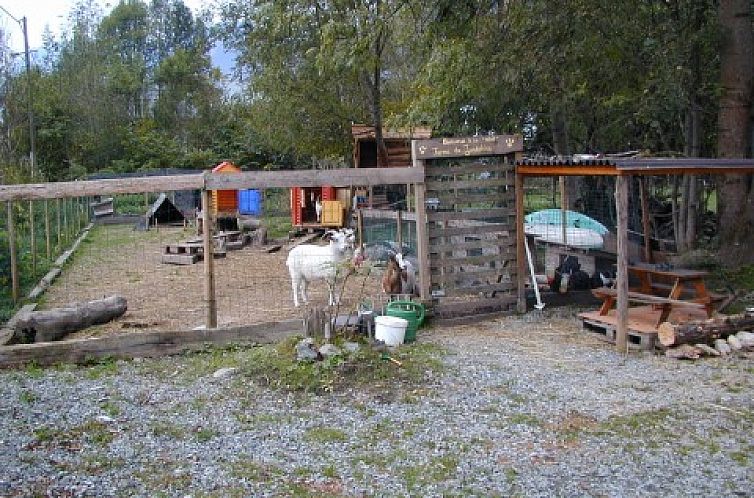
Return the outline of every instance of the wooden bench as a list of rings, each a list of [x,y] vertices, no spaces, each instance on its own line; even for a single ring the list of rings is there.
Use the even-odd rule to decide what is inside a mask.
[[[662,310],[656,324],[656,326],[666,321],[674,307],[683,307],[700,309],[706,312],[708,316],[711,316],[710,305],[711,298],[699,299],[692,301],[683,300],[664,297],[633,291],[628,291],[628,297],[629,301],[643,304],[649,304]],[[614,306],[617,300],[617,290],[612,288],[602,287],[591,290],[592,294],[603,301],[599,313],[601,315],[607,315]]]

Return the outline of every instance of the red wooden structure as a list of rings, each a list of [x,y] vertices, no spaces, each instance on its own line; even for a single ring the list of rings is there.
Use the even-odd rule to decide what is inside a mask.
[[[334,186],[324,186],[322,187],[294,187],[290,189],[291,213],[291,222],[294,227],[313,226],[319,226],[315,206],[317,199],[321,202],[331,200],[337,200]]]

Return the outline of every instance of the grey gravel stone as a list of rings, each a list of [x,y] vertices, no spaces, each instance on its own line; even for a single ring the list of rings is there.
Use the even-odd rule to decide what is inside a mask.
[[[212,377],[216,379],[223,379],[228,378],[236,374],[238,369],[233,367],[225,367],[219,369],[212,374]]]
[[[333,344],[328,343],[320,347],[319,350],[320,354],[326,357],[330,357],[338,355],[342,353],[342,352],[338,347]]]
[[[444,348],[442,373],[426,372],[423,385],[391,384],[376,378],[373,386],[324,395],[289,393],[246,382],[241,369],[226,382],[216,382],[209,371],[197,372],[203,358],[188,355],[118,364],[116,373],[103,373],[94,367],[0,371],[0,496],[289,496],[293,495],[350,496],[530,496],[534,497],[631,496],[750,496],[754,485],[754,435],[748,429],[754,410],[754,360],[744,357],[676,362],[652,354],[622,354],[581,328],[573,310],[545,310],[536,320],[527,315],[451,328],[420,330],[418,344],[432,342]],[[118,423],[90,424],[107,409]]]

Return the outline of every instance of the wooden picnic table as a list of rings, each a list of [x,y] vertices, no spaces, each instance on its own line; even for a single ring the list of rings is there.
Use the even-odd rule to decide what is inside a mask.
[[[711,316],[713,311],[712,298],[706,287],[704,279],[709,275],[706,271],[675,268],[646,264],[637,264],[628,267],[629,273],[637,277],[640,283],[639,287],[631,290],[643,294],[659,296],[673,300],[683,300],[684,294],[688,295],[688,300],[699,303],[704,304],[708,315]]]
[[[652,306],[662,311],[654,324],[656,326],[667,320],[674,308],[695,308],[706,311],[707,317],[711,317],[714,311],[713,303],[714,299],[707,290],[704,279],[709,274],[704,271],[672,268],[645,264],[628,266],[629,273],[638,278],[640,286],[630,289],[628,296],[629,301]],[[591,290],[593,294],[603,301],[599,314],[604,317],[616,305],[617,293],[615,289],[605,287]]]

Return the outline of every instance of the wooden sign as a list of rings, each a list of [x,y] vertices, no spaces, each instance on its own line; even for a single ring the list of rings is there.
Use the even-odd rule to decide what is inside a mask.
[[[503,155],[523,151],[523,139],[521,135],[493,135],[489,136],[450,137],[435,139],[413,141],[414,159],[432,159],[441,158],[486,156]]]

